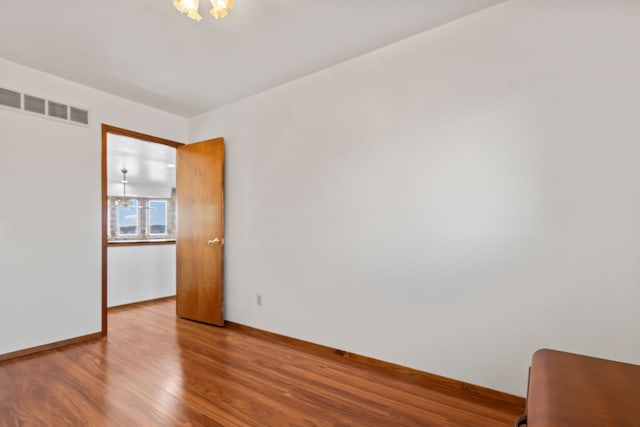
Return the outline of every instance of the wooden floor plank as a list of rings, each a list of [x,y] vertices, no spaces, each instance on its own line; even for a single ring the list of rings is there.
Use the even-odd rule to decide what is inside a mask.
[[[109,310],[109,336],[105,339],[73,345],[0,363],[0,426],[40,425],[143,426],[442,426],[510,426],[524,408],[508,403],[503,405],[414,383],[344,360],[333,359],[282,343],[246,333],[237,328],[218,328],[191,321],[175,318],[175,300],[164,300]]]

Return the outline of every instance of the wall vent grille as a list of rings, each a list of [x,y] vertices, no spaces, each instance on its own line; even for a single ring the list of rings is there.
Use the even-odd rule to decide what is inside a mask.
[[[0,105],[8,106],[9,107],[21,109],[21,93],[2,88],[0,88]]]
[[[48,101],[48,114],[49,116],[67,120],[68,118],[68,106],[64,104],[56,103],[58,102]]]
[[[0,87],[0,107],[8,107],[30,113],[34,113],[39,115],[68,123],[78,124],[86,126],[89,125],[89,111],[47,99],[29,95],[16,91]]]
[[[44,115],[46,112],[46,103],[44,99],[24,94],[24,110]]]
[[[75,122],[80,123],[87,125],[88,125],[88,111],[80,109],[74,107],[70,107],[70,120]]]

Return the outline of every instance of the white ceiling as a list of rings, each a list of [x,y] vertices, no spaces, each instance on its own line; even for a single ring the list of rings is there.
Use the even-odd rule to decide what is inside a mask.
[[[171,189],[176,187],[175,169],[168,166],[170,164],[175,165],[176,159],[176,149],[165,145],[149,142],[114,134],[107,134],[107,191],[109,196],[123,196],[123,175],[121,171],[123,168],[127,169],[127,196],[168,198],[171,194]]]
[[[172,0],[106,0],[98,1],[76,0],[19,0],[4,2],[0,15],[0,56],[59,76],[163,110],[189,117],[306,75],[504,1],[496,0],[236,0],[234,9],[221,21],[208,16],[208,1],[202,0],[200,8],[204,19],[197,24],[173,8]]]

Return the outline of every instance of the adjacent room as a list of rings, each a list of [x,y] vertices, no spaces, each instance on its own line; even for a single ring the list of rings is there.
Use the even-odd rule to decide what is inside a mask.
[[[107,255],[107,306],[111,307],[172,296],[176,293],[175,272],[176,204],[175,180],[176,148],[115,133],[106,133],[106,157],[105,170],[107,190],[106,204],[108,212],[106,220]]]
[[[596,357],[633,371],[601,376],[600,384],[618,376],[627,382],[607,394],[636,409],[617,408],[630,422],[571,425],[638,425],[640,342],[640,144],[640,2],[632,0],[353,0],[347,2],[303,0],[158,0],[73,2],[10,2],[0,15],[0,425],[323,425],[544,426],[532,416],[529,366],[590,366]],[[201,183],[213,179],[219,191],[211,199]],[[203,152],[218,156],[192,163]],[[561,359],[570,352],[587,359]]]

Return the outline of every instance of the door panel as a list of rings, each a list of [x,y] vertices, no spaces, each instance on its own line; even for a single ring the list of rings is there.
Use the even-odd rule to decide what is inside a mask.
[[[219,326],[224,326],[223,307],[223,259],[224,235],[224,138],[215,139],[179,147],[177,151],[176,186],[178,224],[176,249],[177,263],[177,316]]]

